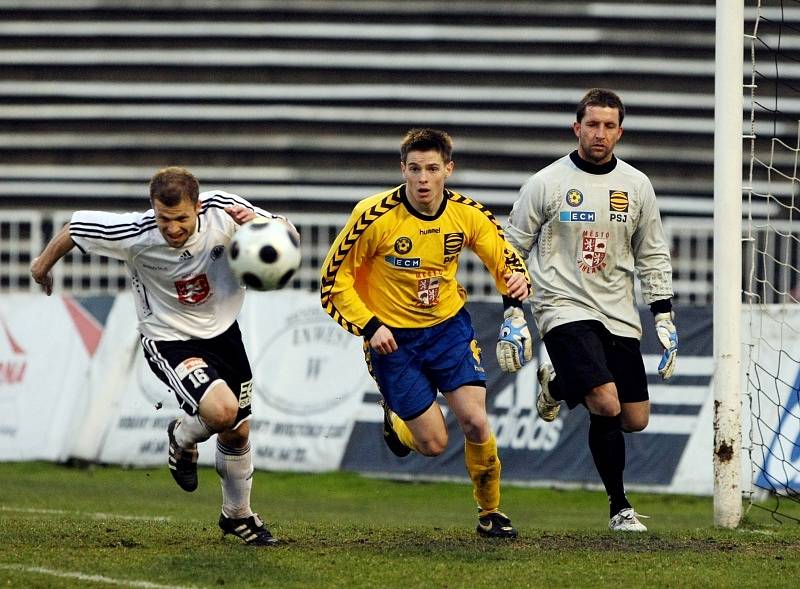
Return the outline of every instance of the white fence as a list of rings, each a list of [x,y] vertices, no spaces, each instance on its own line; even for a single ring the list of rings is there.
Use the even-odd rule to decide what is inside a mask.
[[[38,287],[30,278],[29,267],[32,260],[41,252],[49,237],[69,220],[72,211],[60,210],[48,212],[29,210],[11,211],[3,209],[0,213],[0,293],[37,291]],[[97,256],[84,255],[75,249],[56,265],[53,272],[56,289],[78,295],[89,296],[115,293],[125,288],[129,280],[124,262]],[[319,287],[319,270],[331,244],[347,219],[346,214],[290,214],[289,216],[301,234],[302,264],[290,284],[291,288],[307,291],[317,291]],[[499,300],[492,280],[477,257],[468,251],[462,259],[460,279],[474,300],[492,298]]]
[[[69,220],[70,211],[1,210],[0,215],[0,293],[34,291],[38,288],[30,279],[28,270],[31,260],[40,253],[49,237]],[[750,234],[744,232],[744,276],[746,281],[752,270],[758,284],[766,285],[757,296],[765,303],[786,302],[796,295],[798,277],[793,264],[778,260],[800,260],[800,227],[793,228],[789,222],[772,223],[755,227]],[[687,304],[709,304],[712,299],[713,260],[713,220],[709,218],[682,218],[672,217],[665,220],[664,227],[671,244],[676,302]],[[116,293],[128,285],[128,277],[124,264],[115,260],[82,254],[75,250],[53,269],[56,288],[77,295],[95,295]],[[319,270],[330,244],[348,217],[343,214],[316,214],[303,213],[290,215],[302,236],[303,263],[289,286],[297,290],[314,291],[318,290]],[[468,251],[462,257],[459,278],[472,300],[496,300],[497,296],[492,279],[478,258]]]

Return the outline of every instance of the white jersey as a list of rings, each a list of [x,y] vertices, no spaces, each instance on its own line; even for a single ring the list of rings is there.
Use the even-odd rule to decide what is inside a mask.
[[[274,217],[238,196],[221,191],[207,191],[198,195],[201,206],[195,232],[180,249],[168,246],[156,224],[154,211],[122,213],[91,211],[78,211],[73,214],[70,223],[70,237],[84,253],[93,253],[125,261],[129,269],[141,334],[153,340],[169,340],[208,339],[220,334],[233,324],[243,304],[244,290],[230,270],[226,254],[238,225],[223,209],[228,206],[242,205],[265,217]]]
[[[613,158],[608,164],[597,166],[584,162],[573,152],[536,173],[523,185],[505,228],[507,240],[526,258],[533,283],[532,307],[540,335],[561,324],[582,320],[600,320],[611,333],[621,336],[641,338],[641,326],[634,299],[634,271],[640,280],[643,299],[646,304],[673,297],[669,248],[665,239],[653,188],[646,175],[618,158]]]

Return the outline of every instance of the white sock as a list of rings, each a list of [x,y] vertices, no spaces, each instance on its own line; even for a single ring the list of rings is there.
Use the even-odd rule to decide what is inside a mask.
[[[226,517],[236,519],[250,517],[253,513],[250,506],[250,499],[253,472],[251,448],[249,443],[243,448],[234,448],[221,444],[218,439],[216,455],[216,469],[221,479],[222,495],[222,512]]]
[[[212,434],[203,422],[199,415],[192,415],[185,414],[179,421],[174,431],[175,440],[180,448],[190,449],[195,447],[197,443],[206,441]]]

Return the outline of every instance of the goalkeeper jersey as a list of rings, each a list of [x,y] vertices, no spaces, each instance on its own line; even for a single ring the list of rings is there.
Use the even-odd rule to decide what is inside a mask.
[[[465,246],[472,249],[492,273],[500,294],[508,294],[504,275],[516,271],[524,273],[529,285],[530,281],[523,260],[504,238],[503,232],[491,212],[479,203],[449,190],[444,190],[444,201],[435,216],[427,216],[415,210],[407,200],[405,185],[374,195],[359,202],[331,247],[321,270],[321,305],[343,327],[354,334],[370,337],[380,324],[401,328],[419,328],[432,326],[454,316],[465,303],[466,292],[456,279],[459,256]]]
[[[620,336],[641,338],[641,326],[634,299],[634,274],[639,276],[643,299],[646,304],[673,297],[669,247],[665,239],[653,188],[646,175],[616,157],[606,164],[598,166],[582,161],[576,151],[558,160],[531,177],[522,187],[505,228],[507,238],[527,260],[532,279],[538,287],[531,301],[540,335],[561,324],[581,320],[599,320],[612,333]]]
[[[229,206],[242,205],[262,216],[273,216],[236,195],[220,191],[210,191],[199,194],[201,206],[195,231],[181,248],[169,247],[156,225],[154,211],[121,213],[93,211],[78,211],[73,214],[70,223],[70,236],[81,252],[97,254],[125,261],[129,271],[141,334],[153,340],[186,340],[194,338],[207,339],[221,334],[235,321],[243,302],[244,290],[229,268],[226,252],[238,225],[223,209]]]

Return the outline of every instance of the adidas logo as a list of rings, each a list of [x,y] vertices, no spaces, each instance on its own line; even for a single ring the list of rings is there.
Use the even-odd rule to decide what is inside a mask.
[[[179,260],[184,261],[191,259],[193,257],[189,250],[185,250],[179,257]]]

